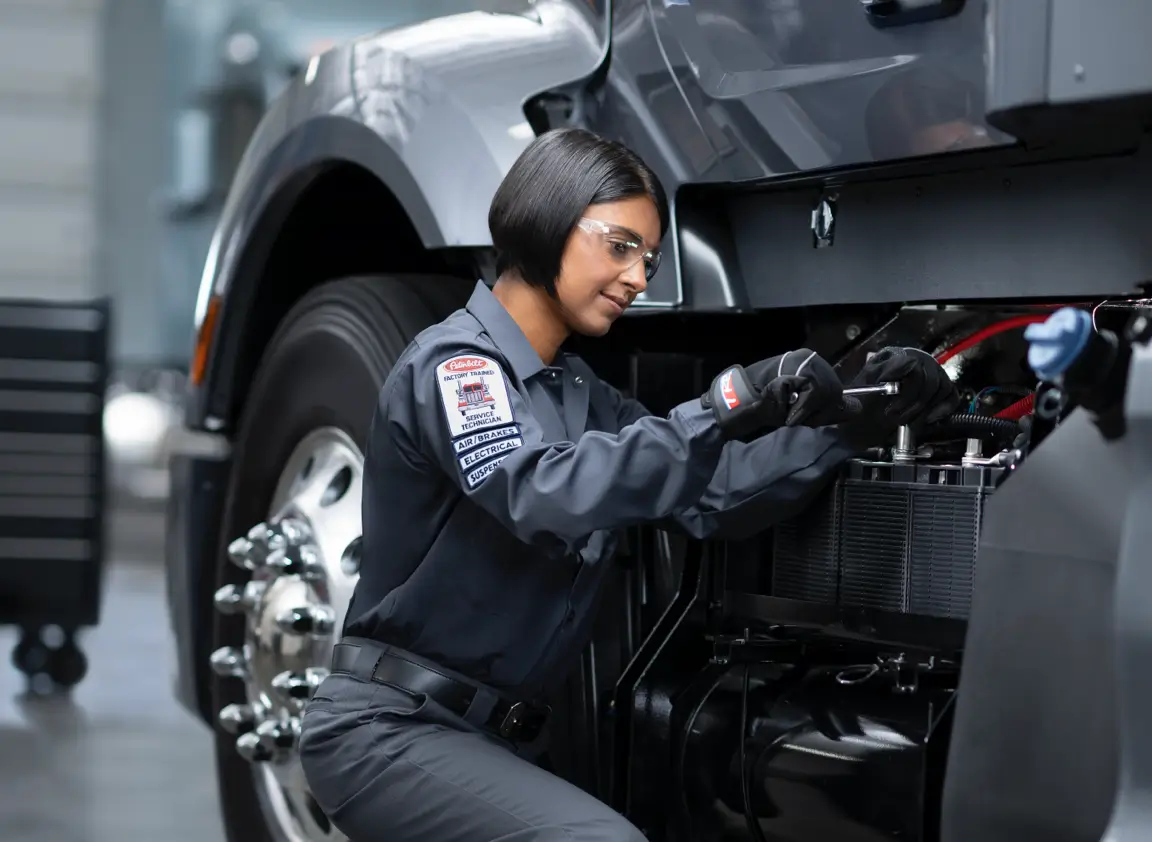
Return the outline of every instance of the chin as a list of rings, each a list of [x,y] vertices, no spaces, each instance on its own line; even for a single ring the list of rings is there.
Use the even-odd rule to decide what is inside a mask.
[[[607,334],[614,323],[614,320],[605,318],[600,316],[590,318],[581,320],[579,324],[573,326],[573,331],[583,336],[594,337],[599,337]]]

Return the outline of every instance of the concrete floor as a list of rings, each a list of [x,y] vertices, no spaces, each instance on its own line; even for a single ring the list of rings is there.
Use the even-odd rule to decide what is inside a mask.
[[[13,629],[0,628],[0,837],[5,842],[218,842],[223,838],[218,815],[209,732],[176,704],[171,690],[174,656],[166,614],[162,560],[163,520],[159,512],[117,511],[111,516],[110,559],[106,575],[103,624],[86,632],[81,642],[89,660],[89,674],[70,696],[59,698],[26,697],[23,676],[10,666],[9,653],[17,638]]]

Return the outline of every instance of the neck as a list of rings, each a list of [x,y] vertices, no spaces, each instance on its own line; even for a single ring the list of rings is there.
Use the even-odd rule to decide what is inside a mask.
[[[557,304],[544,290],[531,286],[516,278],[501,276],[493,287],[493,293],[522,331],[543,362],[548,365],[552,364],[560,346],[569,335],[569,331],[559,314]]]

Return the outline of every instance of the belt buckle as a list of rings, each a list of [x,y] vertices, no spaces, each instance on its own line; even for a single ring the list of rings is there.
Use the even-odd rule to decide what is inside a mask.
[[[544,725],[551,711],[549,706],[537,706],[522,702],[514,702],[504,717],[498,729],[499,736],[514,743],[521,740],[530,742],[537,736]]]

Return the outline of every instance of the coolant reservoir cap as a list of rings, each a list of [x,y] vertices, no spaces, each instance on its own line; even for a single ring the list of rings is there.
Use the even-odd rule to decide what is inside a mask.
[[[1091,316],[1083,310],[1069,307],[1056,311],[1044,322],[1030,325],[1025,329],[1024,336],[1029,343],[1028,363],[1041,381],[1054,381],[1069,368],[1086,345],[1093,331]]]

